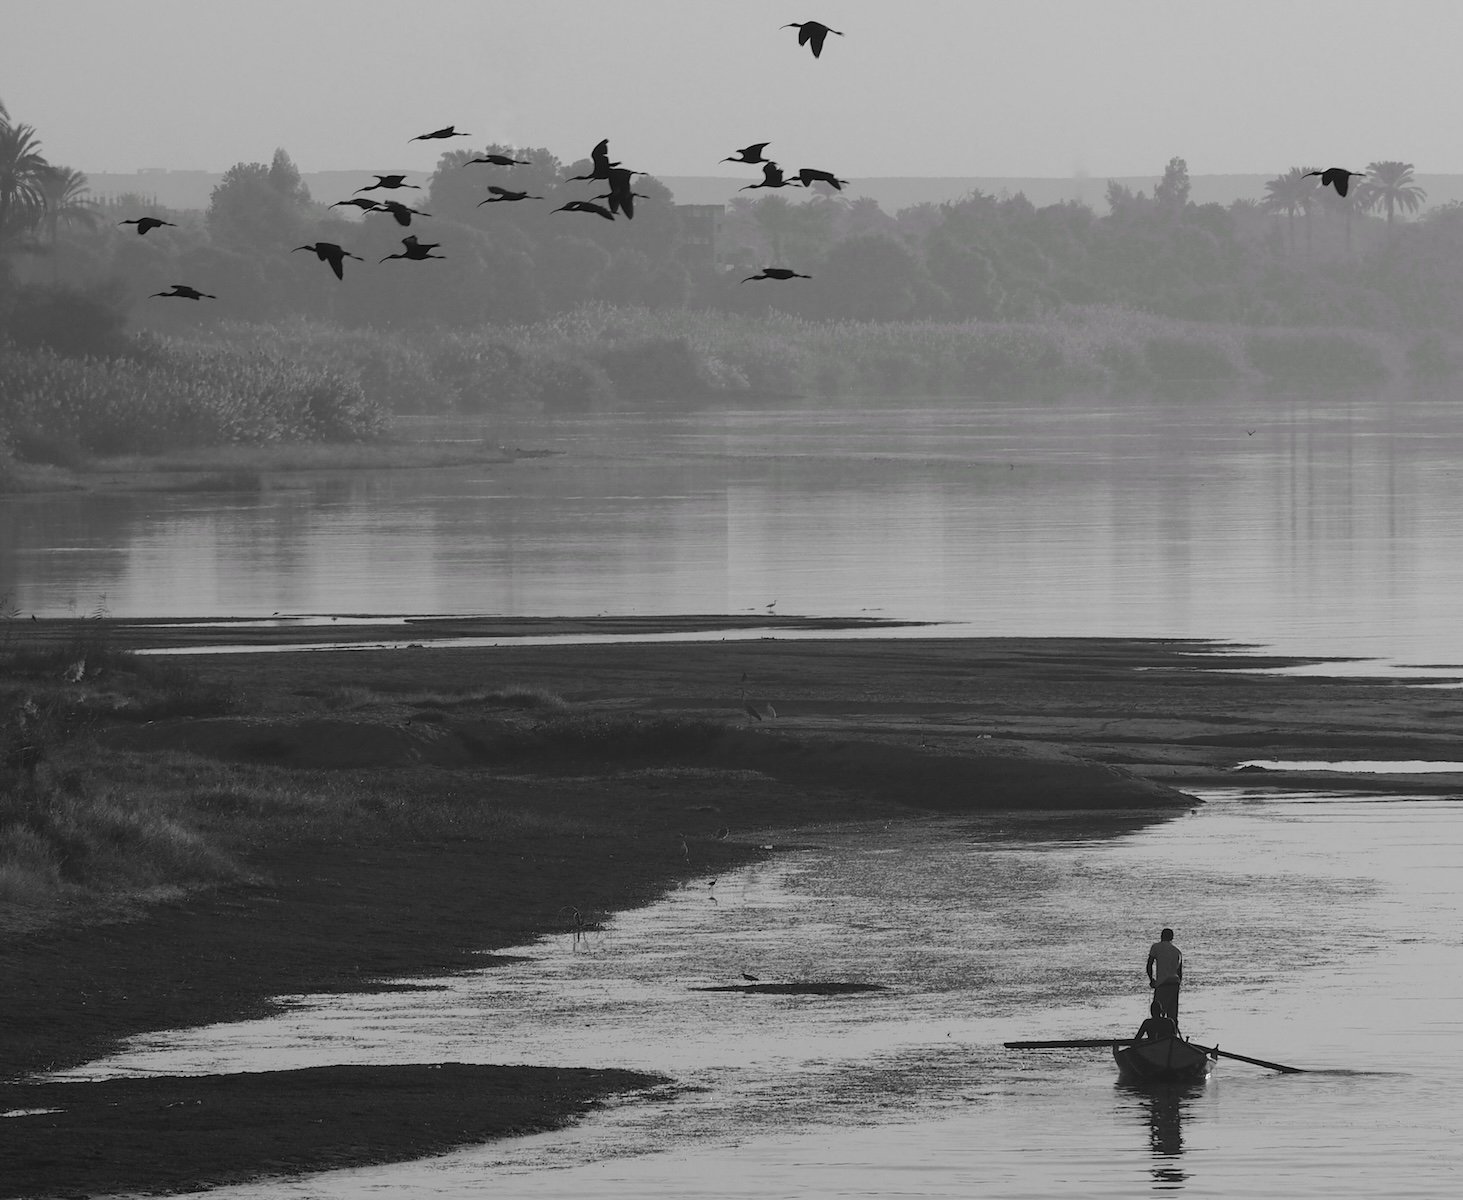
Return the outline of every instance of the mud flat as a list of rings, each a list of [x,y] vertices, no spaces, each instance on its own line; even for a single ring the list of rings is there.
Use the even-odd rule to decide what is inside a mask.
[[[1081,824],[1086,837],[1168,819],[1198,803],[1185,787],[1317,785],[1315,778],[1235,772],[1244,758],[1463,760],[1457,695],[1383,680],[1256,674],[1289,664],[1202,642],[943,638],[775,640],[412,648],[379,653],[316,652],[145,658],[121,652],[169,642],[175,633],[144,622],[111,629],[80,679],[56,684],[54,665],[77,647],[75,623],[34,622],[34,653],[5,678],[11,702],[26,689],[62,716],[33,778],[20,779],[0,817],[33,832],[65,805],[74,839],[88,796],[169,824],[202,848],[189,868],[118,869],[95,846],[58,865],[52,891],[6,895],[0,967],[0,1111],[30,1113],[0,1120],[0,1196],[92,1195],[119,1190],[163,1192],[239,1179],[414,1157],[570,1120],[606,1095],[664,1083],[641,1075],[434,1064],[199,1080],[45,1082],[45,1069],[82,1064],[136,1033],[261,1014],[281,995],[410,987],[412,979],[492,967],[494,950],[582,927],[653,899],[682,879],[778,853],[801,825],[967,811]],[[1463,792],[1454,776],[1368,776],[1355,787]],[[527,634],[584,623],[513,622]]]

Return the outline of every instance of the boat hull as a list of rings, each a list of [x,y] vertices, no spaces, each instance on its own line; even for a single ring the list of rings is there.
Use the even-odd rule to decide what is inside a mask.
[[[1122,1076],[1132,1081],[1176,1082],[1200,1081],[1208,1077],[1217,1061],[1216,1055],[1181,1038],[1163,1038],[1149,1041],[1113,1046],[1113,1055]]]

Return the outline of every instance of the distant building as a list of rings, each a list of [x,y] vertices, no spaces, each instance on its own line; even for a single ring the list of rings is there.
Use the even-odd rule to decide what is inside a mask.
[[[680,253],[688,266],[716,269],[719,263],[720,229],[725,207],[720,204],[677,204],[675,208],[680,221]]]

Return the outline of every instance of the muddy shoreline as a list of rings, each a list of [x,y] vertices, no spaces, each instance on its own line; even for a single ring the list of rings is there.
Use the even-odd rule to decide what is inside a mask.
[[[318,1119],[331,1088],[263,1076],[230,1082],[229,1112],[252,1111],[225,1152],[179,1135],[187,1110],[223,1103],[215,1093],[156,1101],[141,1088],[101,1102],[97,1084],[40,1084],[35,1073],[91,1060],[134,1033],[258,1015],[281,995],[349,990],[491,966],[491,952],[652,900],[679,880],[769,855],[801,824],[942,812],[1054,813],[1082,809],[1089,825],[1114,832],[1183,812],[1195,802],[1183,789],[1216,786],[1364,787],[1401,793],[1463,794],[1456,776],[1312,777],[1234,772],[1243,758],[1463,759],[1454,695],[1382,680],[1261,675],[1238,669],[1271,664],[1201,641],[901,638],[886,640],[765,640],[196,656],[187,668],[238,701],[227,715],[154,719],[97,718],[86,751],[123,779],[166,770],[249,778],[371,791],[439,816],[413,836],[410,812],[343,838],[284,823],[281,835],[239,846],[246,880],[114,910],[90,906],[8,936],[0,953],[0,1056],[4,1110],[61,1107],[67,1112],[0,1119],[0,1196],[91,1195],[119,1189],[160,1192],[243,1178],[413,1157],[569,1119],[613,1089],[645,1086],[645,1079],[561,1081],[480,1066],[447,1088],[407,1090],[397,1110],[366,1105],[351,1131]],[[607,759],[602,746],[545,752],[536,738],[560,716],[517,717],[452,698],[485,687],[543,689],[577,719],[699,723],[716,735]],[[449,1111],[475,1094],[485,1115],[479,1123],[402,1122],[402,1112]],[[258,1121],[291,1114],[304,1133],[284,1155]],[[340,1096],[366,1096],[378,1082],[365,1067]],[[155,623],[135,623],[112,636],[143,646]],[[125,1170],[94,1147],[132,1145]],[[441,1064],[416,1064],[415,1084],[443,1079]],[[756,720],[743,705],[748,692],[777,713]],[[520,622],[520,631],[565,632],[566,622]],[[64,638],[67,623],[36,622],[39,637]],[[458,827],[439,815],[472,812]]]

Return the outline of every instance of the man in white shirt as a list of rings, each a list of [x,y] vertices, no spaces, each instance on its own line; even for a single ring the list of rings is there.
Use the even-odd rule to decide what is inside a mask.
[[[1166,1015],[1176,1024],[1178,1020],[1179,994],[1183,972],[1183,955],[1173,942],[1174,934],[1172,928],[1165,928],[1161,931],[1160,940],[1151,946],[1146,965],[1146,971],[1154,992],[1154,1000]]]

